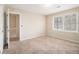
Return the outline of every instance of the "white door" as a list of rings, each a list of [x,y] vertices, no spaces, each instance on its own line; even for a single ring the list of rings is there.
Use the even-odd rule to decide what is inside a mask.
[[[6,36],[7,34],[7,38],[8,48],[11,47],[9,46],[10,44],[9,45],[10,35],[9,36],[10,32],[10,30],[9,26],[10,28],[9,24],[10,20],[9,22],[9,10],[6,11],[7,17],[7,22],[6,20],[7,24],[7,30],[6,28],[7,31]]]
[[[4,52],[3,51],[3,47],[4,35],[4,21],[3,23],[4,19],[4,15],[3,11],[4,13],[3,6],[0,6],[0,53]]]

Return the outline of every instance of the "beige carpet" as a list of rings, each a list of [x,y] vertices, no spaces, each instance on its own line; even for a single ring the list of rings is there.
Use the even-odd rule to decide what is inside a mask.
[[[5,49],[3,52],[3,54],[74,54],[79,53],[79,45],[77,44],[62,40],[56,39],[57,38],[45,37],[38,37],[40,38],[36,38],[22,41],[23,42],[15,41],[11,42],[9,48],[10,49]]]

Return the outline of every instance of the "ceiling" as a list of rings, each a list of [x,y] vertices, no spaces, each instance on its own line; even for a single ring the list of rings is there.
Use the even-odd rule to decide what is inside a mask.
[[[48,4],[50,5],[46,4],[10,4],[5,6],[8,6],[6,7],[15,8],[21,10],[30,12],[34,13],[43,14],[41,15],[46,15],[54,13],[65,10],[70,9],[76,7],[78,7],[79,5],[77,4],[50,4],[52,5]]]

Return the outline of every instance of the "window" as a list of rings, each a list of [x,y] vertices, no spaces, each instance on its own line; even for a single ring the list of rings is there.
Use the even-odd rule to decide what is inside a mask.
[[[76,21],[77,21],[76,18],[76,14],[71,14],[73,15],[69,15],[65,16],[64,29],[68,31],[76,31],[77,30],[76,25],[77,24]]]
[[[77,27],[78,23],[77,24],[78,20],[77,22],[78,18],[77,14],[78,15],[79,14],[74,13],[73,14],[69,14],[61,16],[54,16],[54,20],[53,23],[54,21],[53,26],[55,30],[58,30],[71,32],[79,32],[77,31],[78,29],[77,30],[78,25]]]
[[[55,17],[54,20],[55,18],[54,23],[54,29],[58,30],[62,30],[63,28],[63,24],[62,17]]]

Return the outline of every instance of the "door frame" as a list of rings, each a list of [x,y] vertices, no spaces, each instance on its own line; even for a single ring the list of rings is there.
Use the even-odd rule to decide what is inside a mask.
[[[18,14],[19,16],[19,41],[20,39],[20,22],[21,16],[20,18],[21,13],[19,12],[14,11],[10,11],[10,9],[8,9],[7,12],[7,36],[8,42],[7,40],[8,44],[8,49],[10,46],[10,14]]]

